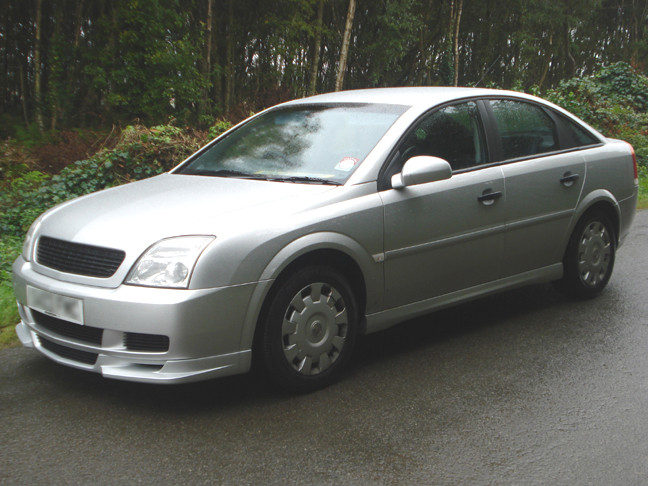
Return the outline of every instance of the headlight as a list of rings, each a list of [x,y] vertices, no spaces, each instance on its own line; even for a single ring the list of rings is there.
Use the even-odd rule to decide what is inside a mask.
[[[142,255],[128,276],[126,283],[135,285],[172,288],[187,288],[195,265],[199,256],[204,250],[215,238],[214,236],[186,236],[162,240],[151,247]]]
[[[43,219],[44,213],[37,218],[32,224],[29,229],[25,237],[22,250],[22,256],[25,261],[30,262],[31,260],[33,249],[33,238],[36,231],[40,225]]]

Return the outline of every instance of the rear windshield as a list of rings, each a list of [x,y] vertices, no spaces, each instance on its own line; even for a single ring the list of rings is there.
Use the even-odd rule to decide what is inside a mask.
[[[295,182],[342,184],[347,180],[401,114],[408,110],[408,106],[377,104],[337,104],[333,105],[303,105],[273,110],[248,122],[180,167],[175,173],[197,175],[261,179]]]

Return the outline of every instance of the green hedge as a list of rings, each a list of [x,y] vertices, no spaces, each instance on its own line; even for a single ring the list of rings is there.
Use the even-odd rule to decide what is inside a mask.
[[[636,152],[638,164],[643,167],[648,167],[648,77],[641,75],[626,63],[617,63],[604,68],[595,77],[577,78],[561,82],[558,88],[550,91],[545,95],[546,99],[568,110],[595,128],[608,137],[622,139],[632,144]]]

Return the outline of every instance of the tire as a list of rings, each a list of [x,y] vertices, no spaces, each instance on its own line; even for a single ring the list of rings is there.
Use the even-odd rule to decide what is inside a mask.
[[[272,301],[263,324],[262,355],[262,365],[269,376],[279,387],[291,391],[301,392],[312,391],[326,387],[339,378],[350,358],[356,341],[358,326],[358,308],[353,291],[343,276],[329,267],[317,266],[299,270],[280,286]]]
[[[564,273],[563,278],[555,283],[555,287],[562,292],[573,297],[584,299],[595,297],[605,288],[611,276],[614,267],[616,248],[616,236],[612,225],[609,219],[605,214],[598,212],[591,212],[584,215],[577,224],[572,234],[563,259]]]

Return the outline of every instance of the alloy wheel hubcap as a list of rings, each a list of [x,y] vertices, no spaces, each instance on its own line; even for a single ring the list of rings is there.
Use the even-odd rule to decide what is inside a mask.
[[[580,240],[578,252],[578,271],[581,279],[587,286],[594,286],[600,283],[607,276],[611,255],[611,244],[610,235],[604,224],[598,221],[593,221],[584,230]]]
[[[301,374],[308,375],[318,374],[332,366],[338,358],[345,344],[348,326],[348,318],[346,305],[340,293],[330,285],[323,283],[314,283],[305,287],[294,296],[289,305],[282,326],[282,343],[284,356],[291,367]]]

